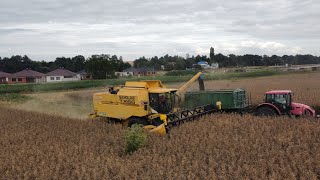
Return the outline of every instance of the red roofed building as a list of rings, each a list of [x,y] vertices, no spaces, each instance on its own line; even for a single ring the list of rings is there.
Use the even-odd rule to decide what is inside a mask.
[[[76,81],[80,80],[80,78],[77,74],[73,72],[63,68],[59,68],[46,74],[46,82],[53,82],[70,81]]]
[[[12,74],[11,74],[4,72],[0,71],[0,84],[10,84],[13,82],[11,80]]]
[[[34,71],[30,69],[26,69],[19,72],[13,74],[11,78],[13,84],[14,83],[39,83],[44,82],[44,74],[36,71]]]

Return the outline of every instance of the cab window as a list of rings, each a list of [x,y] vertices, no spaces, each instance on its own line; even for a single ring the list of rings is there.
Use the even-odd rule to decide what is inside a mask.
[[[149,96],[150,101],[150,105],[153,109],[159,113],[165,113],[163,114],[169,113],[172,109],[174,105],[174,93],[169,92],[167,93],[151,93]]]
[[[266,97],[266,102],[272,102],[280,104],[285,104],[289,103],[288,100],[288,94],[267,94]]]

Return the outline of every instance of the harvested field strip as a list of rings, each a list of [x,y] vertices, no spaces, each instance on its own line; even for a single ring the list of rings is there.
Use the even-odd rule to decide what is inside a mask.
[[[260,118],[249,116],[228,115],[222,114],[205,117],[201,120],[190,123],[174,128],[171,132],[171,138],[150,136],[147,145],[130,156],[124,155],[123,129],[117,125],[112,125],[97,121],[82,121],[36,113],[0,108],[0,179],[26,179],[35,178],[72,179],[76,178],[97,179],[185,179],[250,178],[259,179],[264,178],[281,179],[288,178],[292,179],[296,178],[315,179],[320,178],[320,122],[315,120],[276,118],[277,119]]]
[[[145,77],[123,78],[116,79],[98,80],[87,80],[83,81],[63,82],[52,83],[36,84],[24,84],[4,85],[0,85],[0,93],[21,93],[40,92],[53,91],[72,90],[88,88],[96,87],[100,87],[124,84],[127,81],[151,80],[161,80],[163,83],[182,82],[188,81],[193,75],[187,75],[185,76],[161,76]],[[262,77],[260,76],[270,76],[278,74],[288,74],[288,72],[279,72],[267,70],[262,71],[252,72],[242,72],[238,73],[234,72],[228,73],[217,73],[209,74],[205,75],[205,80],[209,80],[230,79],[237,78]]]

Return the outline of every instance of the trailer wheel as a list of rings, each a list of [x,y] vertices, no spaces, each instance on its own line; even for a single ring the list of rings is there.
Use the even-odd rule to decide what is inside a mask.
[[[258,116],[276,116],[277,114],[273,108],[268,106],[265,106],[258,108],[255,114]]]
[[[148,123],[146,119],[138,117],[130,117],[128,120],[128,127],[130,127],[134,124],[135,124],[144,125],[142,126],[148,125]]]
[[[215,109],[215,107],[211,104],[209,105],[204,106],[204,110],[207,111],[209,111]]]

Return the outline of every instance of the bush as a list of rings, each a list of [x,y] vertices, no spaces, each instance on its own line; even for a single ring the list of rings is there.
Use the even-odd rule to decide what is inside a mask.
[[[141,125],[137,124],[133,124],[125,133],[126,148],[125,151],[127,154],[131,154],[135,151],[139,149],[140,147],[144,146],[147,140],[147,135],[144,131],[143,127]]]

